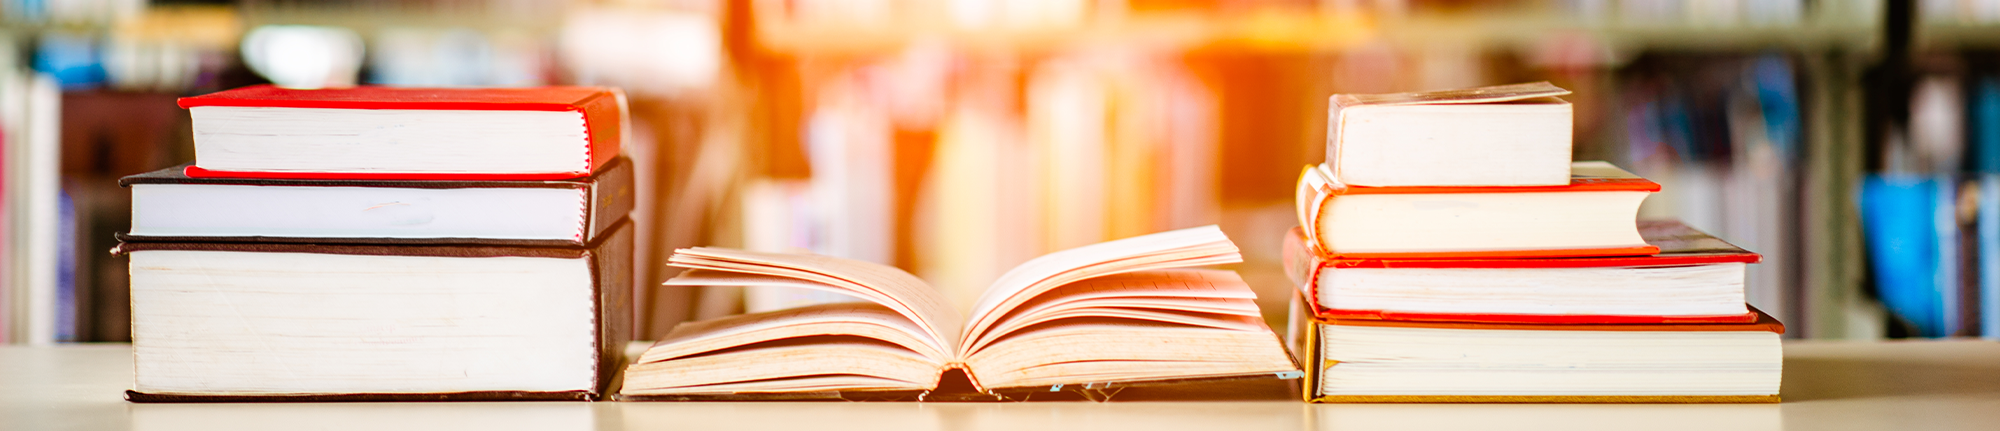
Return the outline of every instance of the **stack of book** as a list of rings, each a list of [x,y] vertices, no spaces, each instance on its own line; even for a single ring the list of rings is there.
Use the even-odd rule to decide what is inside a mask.
[[[1774,402],[1778,400],[1783,325],[1745,304],[1746,267],[1760,257],[1674,221],[1636,221],[1640,203],[1660,186],[1603,162],[1570,162],[1571,106],[1556,97],[1569,92],[1543,83],[1425,93],[1333,96],[1327,162],[1303,171],[1296,196],[1301,226],[1287,236],[1286,266],[1300,292],[1293,314],[1292,342],[1308,373],[1306,399],[1315,402]]]
[[[623,101],[615,90],[597,88],[292,90],[260,85],[180,100],[193,118],[196,163],[121,179],[133,194],[133,224],[116,251],[130,257],[135,381],[131,401],[256,401],[593,399],[606,391],[628,337],[632,238],[633,174],[630,162],[619,156]]]

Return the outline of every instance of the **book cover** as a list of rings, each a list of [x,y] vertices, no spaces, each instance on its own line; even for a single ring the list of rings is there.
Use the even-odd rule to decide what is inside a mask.
[[[356,180],[544,180],[583,177],[599,169],[620,155],[622,103],[615,90],[600,87],[468,88],[410,88],[365,86],[341,89],[291,89],[268,85],[257,85],[198,96],[182,98],[177,102],[183,109],[208,106],[385,110],[557,111],[582,113],[588,136],[589,169],[585,171],[520,174],[460,173],[263,172],[217,171],[190,165],[184,169],[187,176],[195,178],[339,179]]]

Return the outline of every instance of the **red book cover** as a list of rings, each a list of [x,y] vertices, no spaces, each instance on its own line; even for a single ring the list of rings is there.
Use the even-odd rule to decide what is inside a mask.
[[[1752,307],[1749,319],[1741,322],[1731,322],[1723,324],[1693,322],[1633,323],[1585,324],[1546,324],[1511,322],[1425,322],[1358,319],[1316,318],[1316,322],[1328,325],[1482,330],[1596,331],[1665,331],[1738,332],[1767,332],[1783,334],[1786,328],[1780,321]]]
[[[1673,220],[1642,220],[1637,223],[1641,234],[1647,243],[1659,249],[1660,254],[1642,256],[1535,258],[1458,257],[1440,258],[1374,258],[1328,257],[1318,252],[1302,228],[1294,227],[1286,236],[1284,248],[1284,266],[1293,282],[1299,284],[1315,315],[1321,319],[1352,319],[1418,321],[1456,321],[1540,324],[1610,323],[1633,324],[1694,323],[1748,323],[1757,320],[1757,312],[1736,315],[1692,316],[1457,314],[1396,312],[1379,310],[1348,310],[1323,307],[1317,303],[1320,271],[1329,268],[1583,268],[1679,266],[1730,263],[1759,263],[1761,256]]]
[[[367,86],[338,89],[290,89],[269,85],[255,85],[198,96],[180,98],[177,104],[183,108],[210,106],[384,110],[464,110],[581,112],[589,135],[590,171],[522,174],[444,173],[259,172],[215,171],[191,165],[183,172],[190,178],[336,179],[345,180],[558,180],[585,177],[617,158],[620,152],[622,113],[618,93],[610,88],[562,86],[519,88],[412,88]]]
[[[1662,189],[1659,184],[1601,162],[1580,162],[1573,165],[1571,184],[1558,186],[1412,186],[1380,187],[1350,186],[1331,181],[1318,167],[1308,166],[1302,173],[1296,192],[1297,211],[1301,226],[1313,226],[1322,221],[1322,210],[1337,196],[1365,195],[1557,193],[1594,192],[1657,192]],[[1627,256],[1644,256],[1660,253],[1659,247],[1641,244],[1633,246],[1597,248],[1515,250],[1479,250],[1428,252],[1398,252],[1388,253],[1342,252],[1340,258],[1433,259],[1521,258]],[[1310,244],[1322,244],[1313,228],[1303,231]]]

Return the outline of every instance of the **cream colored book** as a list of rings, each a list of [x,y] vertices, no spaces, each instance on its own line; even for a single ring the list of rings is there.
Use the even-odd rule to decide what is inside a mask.
[[[853,296],[858,302],[820,305],[682,324],[627,367],[621,395],[639,398],[771,395],[881,391],[929,392],[938,388],[948,370],[962,370],[976,392],[989,393],[1012,388],[1052,388],[1120,383],[1254,377],[1292,378],[1301,374],[1275,334],[1262,322],[1253,291],[1232,271],[1185,268],[1241,262],[1237,247],[1214,225],[1101,243],[1049,254],[1020,265],[993,282],[967,316],[950,307],[938,291],[912,275],[889,266],[817,255],[764,253],[706,247],[678,250],[669,264],[690,269],[665,284],[672,286],[784,286],[833,291]]]
[[[1330,97],[1326,156],[1326,164],[1338,183],[1352,186],[1385,187],[1479,186],[1562,186],[1569,182],[1573,127],[1573,105],[1556,97],[1571,93],[1546,82],[1424,92],[1384,94],[1338,94]]]

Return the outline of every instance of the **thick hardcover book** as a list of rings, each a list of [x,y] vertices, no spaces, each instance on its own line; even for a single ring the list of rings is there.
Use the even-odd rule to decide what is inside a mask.
[[[189,177],[208,178],[456,180],[548,180],[586,177],[620,154],[624,109],[622,95],[615,89],[588,87],[489,88],[476,89],[371,87],[307,90],[258,85],[180,99],[179,106],[191,110],[198,161],[184,170]]]
[[[841,292],[868,302],[826,304],[682,324],[626,368],[620,395],[627,399],[706,400],[757,399],[835,399],[1016,400],[1068,395],[1097,400],[1138,387],[1170,387],[1231,381],[1277,381],[1301,375],[1275,333],[1263,323],[1254,301],[1255,294],[1234,271],[1179,268],[1240,262],[1236,248],[1219,229],[1211,226],[1130,238],[1057,252],[1026,262],[993,283],[966,317],[922,280],[891,267],[824,256],[766,253],[711,248],[679,249],[669,264],[689,269],[666,284],[673,286],[780,286]]]
[[[1285,238],[1284,264],[1288,275],[1309,301],[1306,305],[1318,318],[1509,323],[1751,323],[1759,317],[1743,305],[1747,264],[1759,263],[1761,256],[1670,219],[1637,222],[1644,241],[1661,249],[1658,255],[1575,258],[1331,258],[1319,253],[1307,239],[1303,229],[1294,227]]]
[[[1417,322],[1310,318],[1303,297],[1294,297],[1290,341],[1299,360],[1305,364],[1305,401],[1320,403],[1778,403],[1783,361],[1780,322],[1760,312],[1757,322],[1740,324],[1614,324],[1586,325]]]
[[[1523,84],[1413,93],[1377,94],[1342,94],[1331,96],[1325,160],[1332,178],[1343,184],[1362,186],[1558,186],[1568,182],[1571,157],[1573,106],[1557,97],[1570,92],[1544,82]]]
[[[1495,257],[1510,258],[1636,256],[1656,254],[1659,250],[1641,239],[1635,221],[1641,201],[1661,188],[1658,184],[1603,162],[1572,162],[1570,184],[1558,186],[1466,187],[1367,187],[1346,185],[1334,180],[1325,165],[1303,169],[1296,191],[1296,209],[1307,238],[1324,255],[1345,258],[1454,258]]]
[[[267,242],[276,243],[566,246],[579,248],[601,236],[633,209],[635,197],[632,163],[621,156],[591,177],[565,180],[490,181],[320,180],[225,178],[192,178],[177,167],[121,178],[120,184],[133,190],[133,220],[130,232],[119,234],[119,240],[134,242]]]
[[[117,251],[132,259],[135,384],[126,399],[136,402],[240,402],[590,400],[604,394],[612,384],[630,334],[631,255],[634,244],[629,222],[621,221],[588,247],[337,245],[262,243],[123,243]]]

